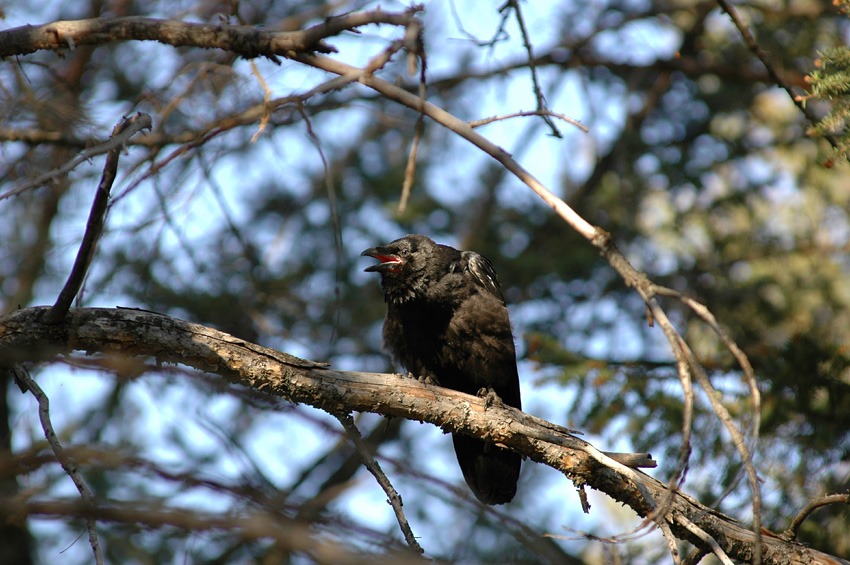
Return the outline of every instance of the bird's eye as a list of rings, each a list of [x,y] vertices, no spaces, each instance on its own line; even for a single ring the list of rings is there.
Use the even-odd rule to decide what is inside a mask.
[[[403,257],[405,257],[409,255],[409,250],[405,249],[401,249],[403,250],[400,250],[400,255]]]

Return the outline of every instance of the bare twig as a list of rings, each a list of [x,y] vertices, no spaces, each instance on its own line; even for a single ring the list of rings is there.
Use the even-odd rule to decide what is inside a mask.
[[[123,148],[128,139],[143,129],[150,129],[150,117],[143,114],[138,114],[132,118],[133,123],[120,133],[114,135],[107,141],[84,151],[74,159],[26,184],[0,195],[0,200],[5,199],[44,185],[55,178],[66,174],[83,162],[89,160],[97,155],[114,151]],[[141,119],[136,116],[143,116]]]
[[[188,133],[174,138],[156,134],[141,137],[139,144],[154,147],[177,143],[184,144],[170,152],[163,160],[151,163],[147,171],[133,182],[125,191],[115,197],[115,200],[119,200],[149,178],[154,177],[157,173],[176,159],[189,153],[193,150],[204,145],[212,139],[232,129],[261,120],[267,109],[273,113],[284,106],[292,105],[297,110],[296,115],[305,116],[301,110],[305,101],[315,95],[339,89],[359,79],[363,73],[359,71],[348,76],[337,77],[319,85],[304,94],[296,94],[271,100],[268,104],[257,104],[237,114],[226,117],[211,124],[205,130]],[[342,103],[334,106],[345,105]]]
[[[670,526],[666,520],[660,520],[658,524],[667,543],[674,565],[680,565],[681,561],[680,554],[676,540]]]
[[[333,231],[336,254],[335,277],[335,284],[340,286],[342,279],[342,256],[343,252],[342,231],[331,167],[326,157],[322,147],[321,141],[313,128],[309,117],[302,104],[298,104],[298,108],[305,122],[307,134],[317,151],[323,166],[325,187],[328,195],[328,203]],[[335,288],[337,318],[334,327],[334,332],[331,337],[333,341],[341,310],[340,298],[342,294]]]
[[[826,505],[839,503],[850,504],[850,494],[835,494],[831,495],[826,495],[820,498],[814,500],[804,507],[793,519],[787,530],[781,533],[780,537],[788,541],[796,539],[797,533],[803,522],[816,510]]]
[[[250,61],[252,72],[257,79],[264,93],[263,102],[263,112],[258,129],[252,137],[250,141],[253,145],[265,129],[269,121],[271,114],[271,108],[269,103],[271,99],[271,92],[264,78],[260,72],[254,60]]]
[[[761,412],[761,396],[753,369],[746,354],[741,350],[717,321],[713,314],[703,304],[672,289],[653,285],[652,290],[656,294],[675,298],[687,306],[695,313],[706,322],[736,359],[743,372],[744,379],[749,389],[752,408],[752,417],[749,434],[751,439],[750,451],[756,450],[758,446]],[[718,499],[717,504],[732,492],[741,475],[731,483]],[[742,473],[746,473],[751,479],[756,476],[752,464],[745,464],[742,468]],[[754,498],[754,512],[756,509],[756,503],[760,498],[757,494]],[[723,414],[717,414],[720,419],[724,419]]]
[[[598,247],[610,241],[610,236],[585,220],[570,207],[544,187],[537,179],[521,166],[505,151],[473,130],[467,123],[427,101],[423,105],[418,96],[375,76],[361,78],[361,83],[377,91],[387,97],[414,109],[422,107],[424,114],[466,139],[493,157],[533,190],[575,230]],[[343,75],[359,71],[354,67],[329,58],[310,54],[300,54],[295,57],[299,62],[336,74]]]
[[[223,49],[248,58],[263,56],[277,62],[277,56],[290,57],[297,52],[336,52],[335,48],[324,43],[323,40],[349,30],[372,24],[385,24],[406,26],[423,7],[414,6],[402,12],[387,12],[379,10],[353,12],[331,18],[304,30],[285,32],[258,29],[252,26],[192,23],[175,20],[164,20],[136,16],[65,21],[58,21],[38,26],[27,25],[0,32],[0,57],[23,55],[41,50],[53,50],[84,45],[97,45],[124,40],[150,40],[177,47],[182,46]]]
[[[723,565],[734,565],[732,561],[720,546],[716,540],[684,516],[678,515],[677,514],[676,519],[683,527],[696,536],[709,546],[711,550]]]
[[[418,148],[424,129],[424,114],[420,113],[415,124],[413,139],[406,164],[399,202],[397,210],[397,215],[403,215],[407,206],[415,179],[416,159]],[[424,100],[424,86],[421,91]]]
[[[476,128],[498,121],[519,117],[537,116],[542,115],[558,118],[577,127],[587,134],[588,127],[578,121],[563,114],[544,109],[535,111],[519,112],[513,113],[501,116],[495,116],[478,120],[470,121],[469,124],[472,128]]]
[[[502,14],[497,29],[490,40],[482,40],[466,30],[459,15],[455,1],[451,0],[449,3],[452,16],[459,31],[478,47],[488,47],[493,48],[499,41],[504,41],[510,37],[504,29],[510,13],[504,10],[499,10]]]
[[[550,116],[547,111],[545,98],[539,83],[537,71],[534,61],[533,49],[518,0],[508,0],[499,10],[503,11],[509,8],[513,10],[522,36],[524,46],[528,55],[529,67],[531,74],[533,89],[536,98],[537,106],[537,115],[540,115],[550,128],[553,136],[562,139],[562,135],[550,118]]]
[[[689,363],[698,382],[703,389],[715,413],[724,425],[729,433],[737,450],[743,464],[746,469],[752,494],[754,549],[752,565],[758,565],[761,561],[761,547],[762,543],[761,522],[761,511],[760,480],[755,469],[750,451],[745,442],[743,436],[734,423],[730,414],[719,398],[719,394],[713,386],[704,369],[699,363],[690,348],[683,342],[683,348],[688,357]]]
[[[420,107],[414,130],[414,135],[407,161],[397,213],[399,215],[403,215],[406,209],[415,179],[416,158],[418,151],[418,146],[424,130],[424,114]],[[421,29],[417,29],[415,35],[407,43],[412,43],[416,51],[412,51],[410,45],[408,49],[411,57],[411,65],[410,72],[414,71],[413,64],[415,55],[419,57],[420,63],[419,97],[423,108],[426,97],[426,61],[424,47],[421,37]],[[407,35],[412,35],[413,30],[409,29]]]
[[[93,258],[97,243],[102,232],[111,188],[116,176],[119,158],[123,145],[117,145],[109,150],[101,179],[96,192],[83,238],[70,274],[54,305],[45,315],[45,323],[58,323],[64,318],[80,288]],[[143,129],[150,129],[152,122],[150,115],[138,113],[129,118],[123,118],[121,122],[114,127],[112,136],[114,140],[128,131],[131,135]]]
[[[366,467],[375,478],[388,497],[388,501],[392,507],[405,539],[410,549],[419,554],[425,553],[417,541],[404,514],[402,507],[403,505],[401,497],[397,492],[363,441],[359,431],[350,414],[336,416],[353,442]]]
[[[26,387],[37,400],[39,407],[39,416],[46,439],[62,468],[72,480],[80,494],[84,505],[88,507],[94,507],[93,495],[72,459],[66,454],[56,435],[51,422],[49,411],[49,399],[23,366],[17,364],[14,368],[16,379]],[[96,565],[103,565],[103,555],[99,544],[95,518],[88,516],[86,522],[90,542],[95,556]]]
[[[753,418],[750,431],[754,448],[756,447],[760,427],[761,401],[760,393],[754,371],[748,358],[718,322],[714,316],[705,305],[672,289],[656,285],[652,288],[656,294],[676,298],[692,310],[709,325],[732,354],[742,369],[744,378],[749,389],[753,410]]]
[[[646,303],[651,321],[656,321],[661,328],[672,347],[673,352],[677,367],[677,371],[684,394],[684,405],[682,427],[682,438],[676,467],[668,482],[665,495],[659,502],[658,506],[654,512],[657,516],[647,516],[647,520],[666,515],[680,485],[684,480],[691,451],[690,438],[692,433],[694,396],[691,380],[692,380],[690,366],[684,350],[685,343],[680,336],[655,297],[647,291],[647,286],[643,284],[633,284]]]

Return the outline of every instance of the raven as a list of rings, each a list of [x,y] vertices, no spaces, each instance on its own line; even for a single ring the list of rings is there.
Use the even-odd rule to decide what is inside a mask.
[[[511,325],[497,275],[489,261],[479,254],[438,244],[424,235],[408,235],[387,245],[367,249],[360,255],[374,257],[381,262],[364,270],[380,273],[387,313],[383,328],[383,347],[395,361],[418,378],[475,396],[483,390],[493,392],[506,404],[521,409],[520,390]],[[487,441],[453,433],[455,452],[464,477],[471,490],[481,502],[492,505],[510,502],[515,496],[522,456]]]

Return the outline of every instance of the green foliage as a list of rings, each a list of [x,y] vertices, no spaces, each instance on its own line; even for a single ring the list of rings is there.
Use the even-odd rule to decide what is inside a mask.
[[[805,78],[810,87],[810,94],[802,98],[804,102],[810,99],[820,99],[830,103],[830,110],[827,115],[809,128],[808,133],[814,136],[830,139],[833,144],[833,158],[826,162],[831,166],[834,159],[847,159],[850,154],[850,49],[842,45],[827,48],[818,54],[818,58],[815,62],[815,69]],[[832,0],[834,4],[846,15],[850,14],[850,3],[846,0]]]
[[[831,106],[830,112],[818,122],[811,127],[810,133],[820,137],[835,136],[836,141],[835,154],[836,158],[846,159],[850,153],[850,49],[844,46],[839,46],[825,50],[819,54],[819,58],[816,62],[817,69],[807,77],[807,81],[811,86],[810,98],[816,98],[830,102]]]

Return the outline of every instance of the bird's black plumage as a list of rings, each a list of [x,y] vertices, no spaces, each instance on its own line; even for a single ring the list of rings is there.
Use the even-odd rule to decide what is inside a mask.
[[[385,246],[371,248],[361,253],[381,261],[365,270],[379,272],[388,310],[383,329],[384,348],[399,364],[419,378],[426,378],[448,388],[475,395],[482,389],[491,389],[508,405],[521,408],[520,393],[514,345],[508,313],[497,276],[490,262],[479,254],[438,244],[424,235],[408,235]],[[454,434],[453,443],[464,478],[477,498],[487,504],[507,503],[514,497],[522,458],[517,454],[477,438]]]

